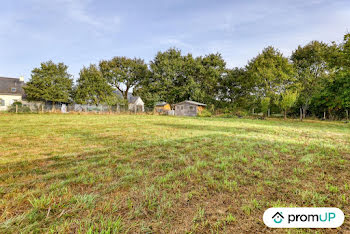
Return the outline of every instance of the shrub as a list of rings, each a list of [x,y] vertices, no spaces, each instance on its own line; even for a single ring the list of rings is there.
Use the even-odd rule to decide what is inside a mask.
[[[31,112],[30,108],[28,106],[24,106],[21,102],[15,102],[9,107],[8,112],[12,112],[15,113],[16,111],[16,105],[18,109],[17,108],[18,113],[27,113]]]
[[[200,112],[198,114],[199,117],[211,117],[212,115],[212,114],[209,110],[205,109]]]

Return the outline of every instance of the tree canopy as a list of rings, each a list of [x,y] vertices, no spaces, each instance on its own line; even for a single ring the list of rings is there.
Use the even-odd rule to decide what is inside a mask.
[[[279,50],[271,46],[265,48],[244,67],[228,68],[221,54],[215,53],[195,57],[191,53],[183,54],[178,48],[170,48],[165,51],[159,51],[151,61],[147,64],[140,58],[115,57],[109,60],[103,60],[97,65],[82,68],[74,89],[74,99],[77,103],[88,104],[106,104],[110,106],[122,102],[115,92],[121,93],[126,103],[129,91],[141,97],[147,106],[151,108],[160,100],[172,104],[186,100],[202,102],[214,109],[234,110],[241,109],[251,112],[259,111],[265,114],[271,111],[294,115],[299,115],[300,107],[304,118],[308,115],[325,116],[342,118],[348,111],[350,107],[350,34],[346,34],[342,43],[314,41],[298,46],[289,57],[285,57]],[[55,64],[50,61],[44,63],[38,68],[33,69],[31,78],[24,88],[28,99],[41,101],[64,102],[71,102],[73,81],[67,70],[67,66],[62,63]]]
[[[41,66],[32,70],[31,78],[24,87],[25,92],[27,100],[38,101],[64,102],[66,103],[71,101],[71,98],[73,81],[70,74],[67,71],[68,67],[62,63],[55,64],[51,61],[41,63]]]
[[[102,60],[99,64],[100,70],[110,85],[114,88],[118,90],[122,93],[125,100],[127,100],[128,91],[140,83],[144,79],[148,76],[148,70],[147,66],[142,59],[138,59],[136,58],[132,59],[125,57],[115,57],[110,60]]]
[[[108,84],[106,79],[103,76],[99,69],[96,65],[90,65],[89,67],[85,67],[81,69],[79,78],[76,85],[75,92],[75,101],[79,104],[87,104],[98,105],[105,102],[110,99],[109,97],[113,95],[113,91],[112,87]]]

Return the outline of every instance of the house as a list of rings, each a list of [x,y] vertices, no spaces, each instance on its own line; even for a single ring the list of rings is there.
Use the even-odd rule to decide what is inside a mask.
[[[198,112],[199,113],[205,108],[206,104],[201,103],[193,101],[189,101],[188,100],[175,104],[175,115],[178,116],[197,116]]]
[[[171,108],[170,104],[169,104],[165,102],[160,102],[156,103],[155,107],[155,111],[159,113],[163,113],[167,112],[171,110]]]
[[[131,92],[128,92],[127,96],[128,104],[128,109],[129,111],[138,112],[144,112],[144,103],[140,96],[133,96]],[[122,93],[118,90],[119,91],[115,91],[116,94],[123,98],[123,97]]]
[[[23,86],[24,84],[24,77],[16,78],[0,77],[0,111],[6,111],[13,103],[18,101],[22,101],[24,94]]]

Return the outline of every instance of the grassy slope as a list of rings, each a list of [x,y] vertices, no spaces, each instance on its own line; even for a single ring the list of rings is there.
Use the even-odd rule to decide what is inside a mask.
[[[273,231],[266,228],[262,222],[262,215],[265,209],[272,206],[329,206],[341,208],[347,216],[341,230],[350,230],[349,216],[350,212],[350,128],[341,123],[249,120],[180,118],[159,116],[97,115],[0,115],[0,232],[30,232],[37,230],[44,232],[54,231],[63,232],[107,231],[152,232],[240,232]]]

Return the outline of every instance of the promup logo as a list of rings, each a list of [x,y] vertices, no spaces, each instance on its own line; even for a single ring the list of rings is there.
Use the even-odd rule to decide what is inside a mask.
[[[340,209],[336,208],[270,208],[265,211],[263,218],[264,222],[268,227],[275,228],[335,228],[341,226],[344,221],[344,214]]]
[[[282,214],[282,212],[276,212],[274,216],[271,218],[273,219],[275,223],[281,223],[282,222],[284,218]]]

